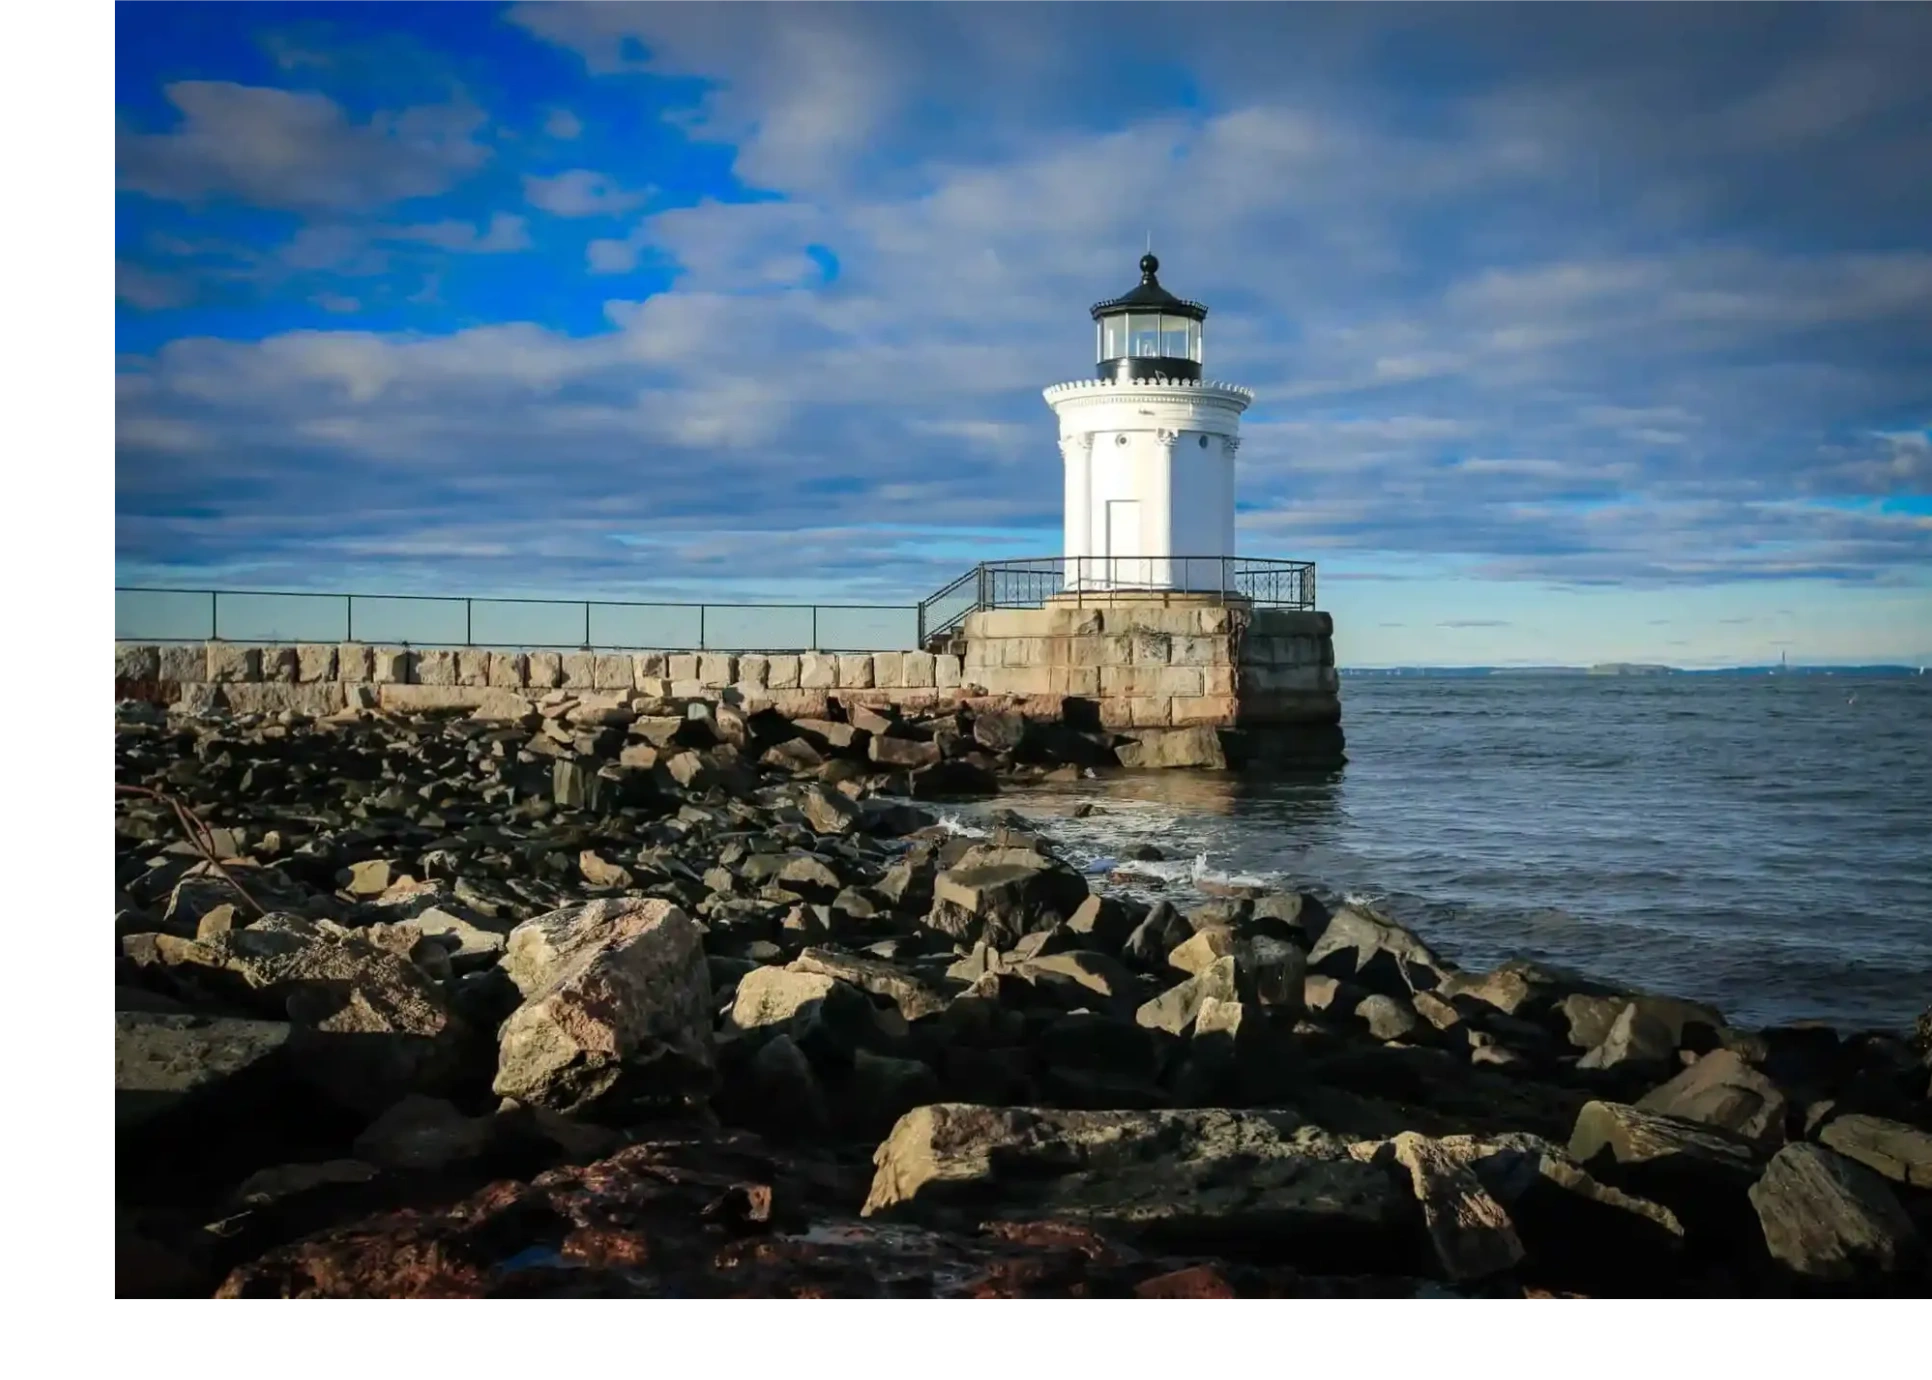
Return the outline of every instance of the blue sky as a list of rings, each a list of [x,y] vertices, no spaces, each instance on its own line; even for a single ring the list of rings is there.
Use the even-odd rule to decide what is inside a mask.
[[[1316,559],[1345,663],[1932,659],[1932,12],[1921,6],[595,5],[118,5],[116,577],[120,583],[648,598],[916,599],[976,559],[1058,551],[1061,465],[1041,387],[1091,373],[1090,302],[1126,289],[1149,230],[1173,290],[1209,304],[1207,373],[1255,388],[1238,475],[1242,552]]]

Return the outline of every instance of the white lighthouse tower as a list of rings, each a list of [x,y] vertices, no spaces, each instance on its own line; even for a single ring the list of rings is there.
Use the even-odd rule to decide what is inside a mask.
[[[1233,589],[1234,471],[1240,416],[1254,398],[1251,390],[1202,379],[1202,329],[1207,307],[1174,297],[1157,282],[1158,261],[1150,252],[1140,260],[1141,282],[1130,293],[1093,305],[1099,378],[1058,384],[1043,394],[1058,416],[1065,469],[1065,586],[1068,591],[1220,592]]]

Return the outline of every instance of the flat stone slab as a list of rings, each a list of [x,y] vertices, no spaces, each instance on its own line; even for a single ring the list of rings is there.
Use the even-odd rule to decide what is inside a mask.
[[[206,1095],[280,1054],[293,1029],[288,1023],[138,1011],[115,1012],[115,1118],[117,1130],[147,1123],[194,1098]]]

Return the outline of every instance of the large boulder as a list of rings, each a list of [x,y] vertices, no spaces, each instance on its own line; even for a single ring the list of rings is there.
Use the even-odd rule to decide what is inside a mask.
[[[1818,1139],[1832,1149],[1895,1182],[1932,1191],[1932,1132],[1891,1120],[1864,1114],[1846,1114],[1832,1119],[1818,1132]]]
[[[528,924],[541,926],[542,940],[524,943],[522,977],[544,979],[502,1026],[494,1090],[501,1096],[571,1114],[608,1114],[708,1089],[712,1074],[711,987],[699,929],[684,912],[662,899],[623,899],[592,902],[581,908],[575,929],[562,923],[555,912]],[[511,951],[517,951],[522,925],[511,936]]]
[[[343,1106],[373,1115],[409,1091],[438,1092],[459,1076],[470,1044],[470,1030],[452,1009],[442,989],[417,965],[337,925],[274,912],[247,926],[197,942],[165,936],[130,936],[123,948],[139,952],[138,962],[215,999],[244,1007],[266,1018],[285,1018],[296,1027],[289,1046],[301,1074]]]
[[[1749,1192],[1771,1256],[1794,1274],[1815,1280],[1846,1282],[1868,1273],[1887,1273],[1914,1262],[1922,1246],[1914,1225],[1882,1177],[1827,1148],[1812,1144],[1793,1144],[1779,1151]]]
[[[944,1010],[950,999],[899,966],[878,958],[849,954],[825,948],[808,947],[787,967],[794,972],[819,974],[845,982],[891,1002],[908,1022]]]
[[[967,852],[955,866],[935,876],[933,887],[933,904],[926,921],[931,928],[969,946],[983,940],[1000,949],[1009,949],[1025,934],[1066,922],[1089,896],[1085,880],[1068,866],[1046,855],[1024,848],[977,847]]]
[[[1720,1049],[1705,1055],[1676,1076],[1637,1101],[1638,1109],[1718,1127],[1739,1135],[1771,1152],[1785,1141],[1787,1099],[1776,1085],[1732,1051]]]
[[[862,1213],[970,1228],[987,1219],[1026,1220],[1048,1217],[1137,1238],[1177,1251],[1212,1243],[1221,1250],[1246,1241],[1290,1261],[1320,1262],[1325,1270],[1398,1268],[1410,1258],[1418,1214],[1412,1199],[1386,1171],[1351,1157],[1344,1142],[1284,1111],[1091,1111],[939,1104],[917,1108],[903,1116],[873,1157],[877,1170]]]
[[[1220,733],[1212,726],[1198,725],[1193,727],[1165,730],[1146,730],[1138,732],[1136,740],[1121,744],[1115,751],[1121,766],[1132,769],[1188,769],[1227,770],[1229,763]]]
[[[782,1034],[788,1037],[819,1069],[846,1068],[859,1048],[878,1043],[882,1035],[877,1014],[867,994],[855,985],[825,972],[764,966],[743,976],[722,1026],[727,1034],[759,1045]]]
[[[1433,987],[1446,966],[1418,937],[1394,922],[1357,907],[1345,907],[1332,915],[1320,938],[1307,956],[1307,970],[1356,983],[1382,993],[1404,996],[1417,989]]]

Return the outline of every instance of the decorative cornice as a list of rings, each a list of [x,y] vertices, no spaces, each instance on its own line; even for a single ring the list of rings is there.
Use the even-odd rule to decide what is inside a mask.
[[[1233,461],[1241,445],[1241,438],[1237,436],[1229,436],[1223,435],[1221,439],[1225,457]]]
[[[1171,450],[1179,438],[1180,434],[1178,430],[1167,428],[1156,428],[1154,435],[1157,443],[1164,448]]]
[[[1185,394],[1207,394],[1242,400],[1244,404],[1253,400],[1253,390],[1221,381],[1173,379],[1138,380],[1122,383],[1112,380],[1086,379],[1065,382],[1043,390],[1048,402],[1064,396],[1108,393],[1139,394],[1154,392],[1177,392]]]
[[[1083,458],[1092,451],[1094,432],[1080,432],[1061,436],[1059,444],[1064,460],[1069,463],[1073,462],[1077,455]]]

